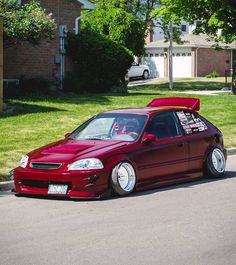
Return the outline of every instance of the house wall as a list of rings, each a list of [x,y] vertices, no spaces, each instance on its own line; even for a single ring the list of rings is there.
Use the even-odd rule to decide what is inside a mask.
[[[202,77],[200,76],[205,76],[211,72],[216,71],[220,76],[224,76],[225,74],[225,70],[229,70],[230,68],[230,61],[231,59],[230,50],[224,51],[225,50],[219,51],[212,48],[199,48],[196,53],[197,53],[197,76]]]
[[[59,53],[59,45],[58,29],[55,30],[55,39],[49,41],[43,40],[39,46],[33,46],[26,42],[23,42],[13,47],[5,49],[4,54],[4,78],[19,78],[23,76],[26,78],[39,77],[39,76],[49,80],[55,80],[55,76],[57,73],[57,66],[54,62],[54,55]],[[81,5],[77,1],[69,0],[41,0],[41,5],[46,9],[47,13],[52,13],[52,17],[54,18],[57,25],[66,24],[69,31],[73,31],[75,20],[80,14]],[[65,67],[65,73],[71,69],[70,59],[66,58]]]

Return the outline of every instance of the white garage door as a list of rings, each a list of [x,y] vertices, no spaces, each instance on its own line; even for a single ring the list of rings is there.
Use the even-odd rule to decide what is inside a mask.
[[[191,77],[192,75],[192,70],[191,72],[192,66],[192,61],[191,52],[191,48],[174,48],[173,51],[173,76],[174,78],[179,77]]]
[[[164,77],[164,50],[162,49],[154,49],[156,50],[146,51],[147,55],[147,56],[143,58],[143,63],[149,66],[150,72],[150,77],[154,78],[157,77]]]

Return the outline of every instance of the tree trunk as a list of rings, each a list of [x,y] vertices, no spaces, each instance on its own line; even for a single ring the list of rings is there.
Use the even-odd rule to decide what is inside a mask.
[[[236,95],[236,69],[233,70],[232,79],[232,86],[231,84],[233,94]]]

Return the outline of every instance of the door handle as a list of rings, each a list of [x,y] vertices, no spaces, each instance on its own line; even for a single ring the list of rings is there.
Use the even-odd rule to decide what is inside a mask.
[[[184,145],[184,143],[178,143],[177,146],[179,147],[183,147]]]

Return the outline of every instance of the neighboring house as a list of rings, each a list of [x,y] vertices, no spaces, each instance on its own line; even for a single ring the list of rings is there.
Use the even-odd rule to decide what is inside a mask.
[[[149,31],[148,35],[146,39],[146,42],[147,44],[154,41],[163,40],[164,38],[164,34],[162,29],[159,25],[158,27],[158,21],[159,20],[150,22],[149,28],[150,32]],[[189,25],[187,22],[183,21],[180,24],[180,28],[182,32],[182,34],[192,34],[193,30],[195,29],[195,25]]]
[[[23,42],[11,48],[7,48],[4,52],[4,79],[19,79],[23,77],[27,79],[37,77],[41,77],[55,82],[63,76],[66,72],[70,71],[71,67],[72,67],[68,58],[64,59],[64,50],[60,48],[61,40],[59,34],[60,25],[66,26],[68,31],[74,32],[79,19],[75,20],[81,15],[81,9],[87,9],[91,10],[95,7],[90,1],[82,0],[41,0],[40,2],[42,7],[46,9],[47,13],[51,13],[58,27],[55,32],[55,39],[50,41],[42,40],[40,45],[34,46],[26,42]],[[20,5],[22,1],[18,1]]]
[[[181,45],[173,43],[173,77],[198,77],[205,76],[211,72],[214,71],[218,72],[220,76],[224,76],[226,71],[228,71],[234,67],[236,67],[236,42],[228,45],[221,43],[221,46],[227,47],[227,49],[221,50],[217,50],[213,48],[214,42],[212,41],[208,41],[206,35],[200,35],[184,34],[181,39],[185,42]],[[159,40],[150,42],[145,46],[146,52],[146,56],[142,59],[143,63],[147,64],[151,70],[150,77],[168,77],[168,66],[169,42],[165,42],[163,38]]]

